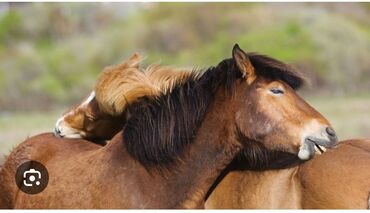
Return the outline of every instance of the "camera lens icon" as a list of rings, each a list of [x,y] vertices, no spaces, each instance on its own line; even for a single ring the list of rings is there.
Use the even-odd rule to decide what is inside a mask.
[[[39,185],[41,184],[39,180],[41,180],[41,172],[34,169],[30,169],[30,170],[24,172],[23,175],[24,180],[23,183],[26,186],[33,186],[33,184]]]
[[[46,187],[48,183],[49,179],[48,171],[47,171],[46,167],[41,164],[40,162],[34,161],[27,161],[20,165],[17,170],[15,180],[16,178],[16,183],[19,189],[28,194],[36,194],[42,192]]]

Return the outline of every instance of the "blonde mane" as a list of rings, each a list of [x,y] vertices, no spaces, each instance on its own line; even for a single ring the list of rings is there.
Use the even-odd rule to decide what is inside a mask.
[[[153,64],[149,66],[148,67],[145,72],[145,76],[149,79],[150,82],[158,88],[160,92],[165,93],[170,92],[172,88],[176,85],[180,84],[185,81],[191,76],[195,74],[194,73],[193,71],[189,69],[179,68],[175,68],[168,66],[161,66],[158,64]]]
[[[176,85],[183,82],[191,76],[193,72],[189,69],[180,69],[167,66],[161,66],[158,64],[149,65],[146,69],[140,69],[140,63],[142,60],[139,54],[135,54],[127,60],[118,65],[105,68],[98,78],[95,87],[96,99],[99,105],[100,109],[104,112],[114,116],[122,114],[128,106],[137,100],[142,97],[154,98],[160,95],[160,94],[169,92]]]

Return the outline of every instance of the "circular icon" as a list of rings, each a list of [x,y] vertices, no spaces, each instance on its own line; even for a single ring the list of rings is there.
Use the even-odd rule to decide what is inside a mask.
[[[43,166],[40,162],[34,161],[26,161],[17,168],[16,177],[15,176],[17,187],[25,193],[30,194],[36,194],[41,192],[47,187],[49,179],[49,175],[47,170],[45,166]]]

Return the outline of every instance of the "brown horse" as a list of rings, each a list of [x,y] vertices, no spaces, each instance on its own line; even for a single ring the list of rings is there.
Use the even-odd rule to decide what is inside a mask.
[[[26,140],[13,151],[5,162],[0,178],[0,206],[7,208],[197,208],[204,207],[206,193],[219,175],[241,150],[249,150],[251,154],[246,157],[253,159],[261,147],[278,153],[282,151],[294,154],[302,159],[307,159],[313,156],[315,152],[314,145],[333,147],[336,143],[336,137],[327,120],[298,96],[294,90],[301,85],[302,79],[288,66],[271,58],[255,54],[246,54],[236,45],[233,50],[233,58],[225,60],[215,67],[210,68],[202,74],[195,73],[180,83],[173,85],[169,92],[152,99],[144,98],[131,106],[131,115],[122,132],[118,133],[107,145],[102,147],[81,139],[65,139],[55,137],[51,134],[42,134]],[[45,190],[35,195],[25,194],[16,187],[14,176],[18,165],[28,159],[39,161],[46,166],[49,172],[49,184]]]
[[[207,200],[206,205],[207,208],[267,209],[290,208],[301,209],[299,208],[318,209],[361,209],[369,208],[370,180],[370,140],[351,140],[340,142],[336,148],[328,151],[321,155],[316,156],[311,160],[299,165],[290,168],[274,170],[256,171],[248,170],[252,168],[245,168],[245,164],[241,165],[242,161],[237,161],[233,162],[232,168],[214,190]]]
[[[186,69],[176,69],[166,66],[161,66],[154,64],[144,70],[140,68],[141,57],[136,53],[127,60],[118,65],[105,68],[97,80],[94,91],[79,105],[64,113],[56,122],[54,133],[59,137],[72,138],[83,138],[97,142],[102,143],[110,139],[121,130],[129,114],[127,110],[129,106],[142,97],[153,98],[158,96],[163,93],[167,93],[170,88],[186,79],[193,73]]]

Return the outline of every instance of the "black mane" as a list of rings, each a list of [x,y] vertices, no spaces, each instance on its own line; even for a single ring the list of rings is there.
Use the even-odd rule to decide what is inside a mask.
[[[127,122],[124,130],[123,138],[129,154],[146,167],[168,165],[172,163],[182,152],[186,146],[192,142],[206,114],[208,107],[214,98],[215,93],[218,88],[223,87],[227,93],[232,93],[236,80],[242,77],[233,59],[226,59],[220,63],[217,67],[212,67],[208,69],[202,74],[194,74],[189,77],[187,81],[175,86],[169,94],[164,94],[154,99],[142,99],[129,107],[131,116]],[[294,88],[298,88],[303,82],[302,78],[289,67],[283,63],[265,56],[254,54],[247,54],[255,68],[257,75],[261,75],[269,78],[282,80]]]

